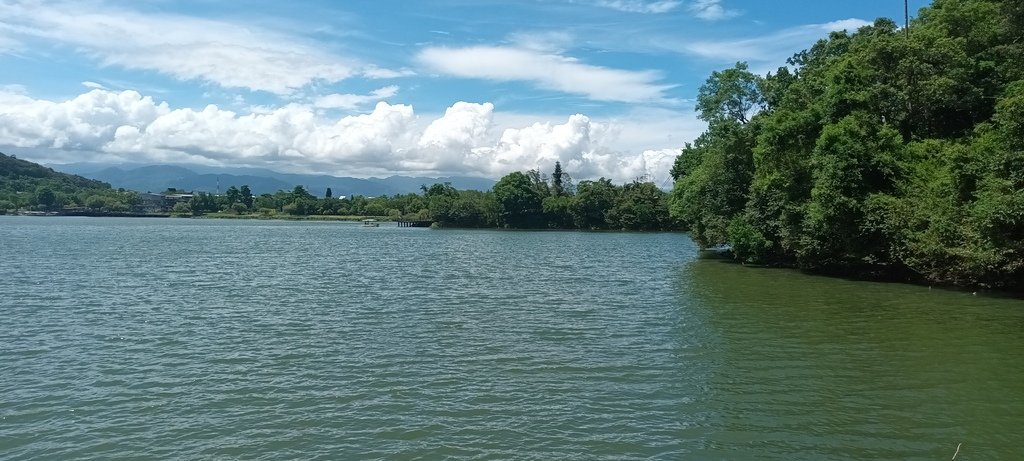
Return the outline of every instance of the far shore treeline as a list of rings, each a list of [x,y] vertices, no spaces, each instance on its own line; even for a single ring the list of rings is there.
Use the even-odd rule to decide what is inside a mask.
[[[670,203],[673,215],[684,222],[699,245],[728,247],[737,260],[829,273],[966,286],[1024,288],[1024,3],[1019,0],[934,0],[905,31],[885,18],[853,33],[837,32],[792,57],[786,66],[764,78],[752,74],[744,63],[713,74],[699,92],[697,109],[710,128],[692,144],[686,146],[671,172],[676,180]]]
[[[376,217],[394,220],[431,221],[441,227],[539,229],[629,230],[650,231],[672,230],[677,228],[669,215],[667,200],[669,195],[650,182],[636,181],[620,186],[607,179],[570,184],[558,161],[550,177],[535,170],[511,173],[500,179],[490,191],[458,190],[446,183],[423,186],[421,193],[376,197],[334,197],[329,188],[325,197],[315,197],[298,185],[292,190],[254,196],[246,186],[228,188],[224,195],[197,193],[189,201],[176,204],[172,210],[176,214],[202,215],[211,213],[243,215],[250,214],[263,217],[286,216],[345,216]]]
[[[370,217],[393,220],[432,221],[443,227],[535,229],[631,230],[657,231],[678,229],[668,212],[668,194],[651,183],[638,180],[621,186],[606,179],[573,183],[557,161],[550,177],[537,171],[514,172],[505,176],[489,191],[457,190],[449,184],[423,185],[421,193],[374,197],[335,197],[329,188],[325,197],[315,197],[300,185],[291,190],[255,196],[247,185],[231,186],[221,195],[174,190],[164,191],[160,194],[141,194],[131,191],[112,189],[109,184],[59,172],[31,162],[0,154],[0,214],[15,211],[53,212],[64,214],[117,215],[135,214],[141,216],[163,213],[180,216],[244,217],[267,218],[336,217]],[[153,195],[166,200],[154,205],[143,199]]]

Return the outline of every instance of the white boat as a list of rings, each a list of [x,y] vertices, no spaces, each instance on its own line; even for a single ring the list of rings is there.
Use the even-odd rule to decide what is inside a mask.
[[[362,219],[363,227],[379,227],[380,223],[374,219],[364,219],[363,221]]]

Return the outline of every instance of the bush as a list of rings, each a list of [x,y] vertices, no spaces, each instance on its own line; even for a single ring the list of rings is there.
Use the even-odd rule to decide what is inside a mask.
[[[735,258],[743,262],[754,263],[766,263],[771,254],[772,250],[772,242],[766,239],[760,231],[748,222],[745,216],[738,216],[731,221],[727,229],[728,239],[731,243],[732,252]]]

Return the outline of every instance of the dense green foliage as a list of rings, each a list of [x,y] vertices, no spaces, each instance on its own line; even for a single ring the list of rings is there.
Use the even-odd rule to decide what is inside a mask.
[[[788,65],[763,78],[750,73],[744,64],[712,75],[700,92],[697,109],[710,128],[691,145],[687,145],[671,171],[677,182],[670,201],[672,214],[691,228],[694,238],[705,247],[726,245],[739,260],[835,273],[882,276],[968,286],[1024,287],[1024,7],[1015,0],[935,0],[911,25],[909,35],[886,18],[852,33],[834,33],[789,60]]]
[[[648,182],[635,182],[619,186],[604,178],[594,181],[582,181],[574,186],[566,181],[567,175],[562,169],[558,162],[550,180],[536,171],[510,173],[497,182],[492,193],[496,211],[494,221],[486,224],[491,227],[603,230],[637,230],[646,231],[669,230],[677,228],[668,213],[667,194]]]
[[[129,191],[111,189],[109,184],[55,171],[37,164],[0,153],[0,214],[16,210],[46,211],[57,210],[66,207],[85,207],[97,210],[116,212],[126,212],[137,202],[137,194]]]

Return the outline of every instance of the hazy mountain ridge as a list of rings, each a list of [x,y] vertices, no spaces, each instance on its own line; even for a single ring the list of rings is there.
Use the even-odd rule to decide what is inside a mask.
[[[383,178],[357,178],[322,175],[282,173],[258,168],[223,168],[203,166],[155,165],[132,165],[128,167],[88,163],[49,165],[52,169],[85,176],[109,183],[114,187],[146,192],[158,192],[171,188],[208,192],[224,191],[231,186],[248,185],[255,194],[272,193],[278,190],[289,190],[300,184],[313,194],[321,197],[330,187],[334,196],[348,196],[352,195],[375,196],[420,192],[420,185],[449,182],[458,189],[489,190],[495,182],[487,178],[464,177],[442,177],[438,178],[422,177],[394,176]]]

